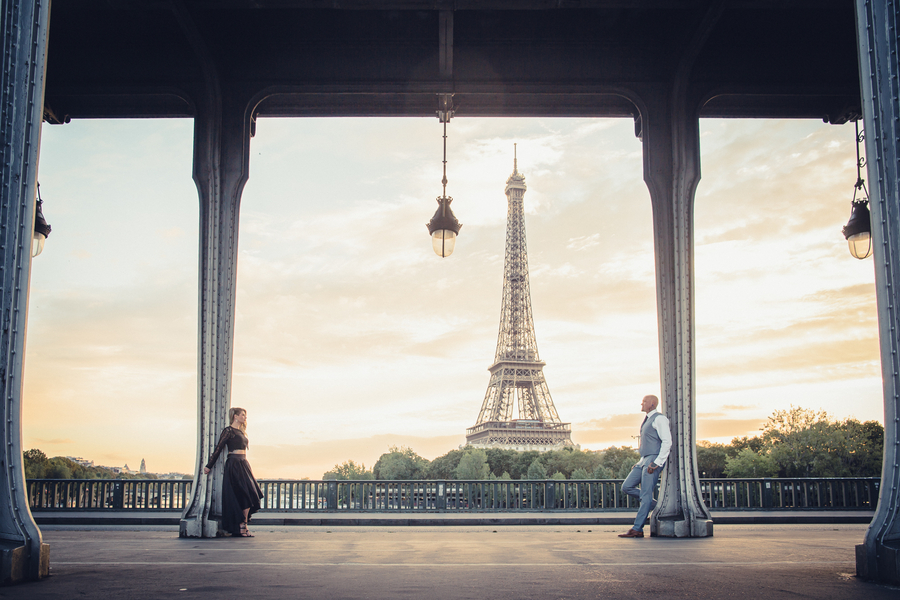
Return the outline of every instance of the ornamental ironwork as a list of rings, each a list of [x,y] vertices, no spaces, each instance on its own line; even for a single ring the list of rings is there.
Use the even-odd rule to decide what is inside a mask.
[[[553,402],[542,370],[546,363],[540,359],[535,335],[530,292],[523,201],[526,189],[525,178],[517,169],[517,158],[514,158],[514,171],[507,180],[505,191],[508,201],[508,211],[502,305],[498,341],[493,364],[489,369],[491,376],[476,424],[467,430],[467,445],[541,451],[572,445],[570,424],[561,422]]]

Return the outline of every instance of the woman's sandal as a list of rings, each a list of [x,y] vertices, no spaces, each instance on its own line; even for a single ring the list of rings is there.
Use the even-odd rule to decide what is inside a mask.
[[[240,533],[238,537],[256,537],[251,533],[250,533],[247,527],[247,523],[241,523],[240,526]]]

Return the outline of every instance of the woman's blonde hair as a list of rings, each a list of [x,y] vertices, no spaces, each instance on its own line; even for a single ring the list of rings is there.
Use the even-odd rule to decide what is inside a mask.
[[[240,413],[247,413],[246,409],[238,407],[233,407],[229,409],[229,425],[231,425],[234,421],[235,416]],[[246,433],[246,422],[240,424],[239,428],[242,433]]]

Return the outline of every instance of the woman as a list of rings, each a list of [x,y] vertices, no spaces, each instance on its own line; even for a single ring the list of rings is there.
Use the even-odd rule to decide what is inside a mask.
[[[253,537],[247,526],[251,516],[261,508],[260,501],[263,495],[246,458],[246,454],[249,443],[246,433],[247,411],[242,408],[234,407],[229,410],[230,426],[225,428],[204,470],[204,474],[209,474],[219,455],[227,445],[229,452],[225,465],[222,492],[223,504],[222,527],[236,537]]]

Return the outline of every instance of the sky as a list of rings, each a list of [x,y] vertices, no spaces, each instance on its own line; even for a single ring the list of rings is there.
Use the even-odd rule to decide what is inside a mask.
[[[482,406],[498,336],[507,208],[504,185],[513,168],[513,143],[518,144],[518,169],[526,176],[525,213],[536,337],[549,388],[561,420],[572,423],[573,440],[586,450],[634,444],[642,395],[660,393],[651,206],[642,175],[641,146],[628,119],[455,118],[448,126],[448,193],[462,228],[452,257],[435,256],[425,227],[441,193],[442,129],[436,118],[261,118],[251,145],[250,175],[241,205],[232,405],[248,409],[249,457],[258,478],[314,478],[347,459],[370,466],[393,445],[409,447],[430,460],[462,445]],[[53,229],[42,254],[33,261],[24,389],[24,446],[55,456],[80,456],[101,465],[137,467],[144,458],[149,472],[191,472],[196,461],[197,367],[198,198],[192,175],[192,120],[81,120],[43,127],[39,175],[45,215]],[[827,411],[834,419],[884,420],[872,260],[853,260],[840,230],[847,220],[856,176],[854,125],[833,126],[816,121],[702,120],[701,127],[702,178],[696,194],[695,241],[698,438],[725,443],[737,436],[756,435],[772,411],[794,406]]]

